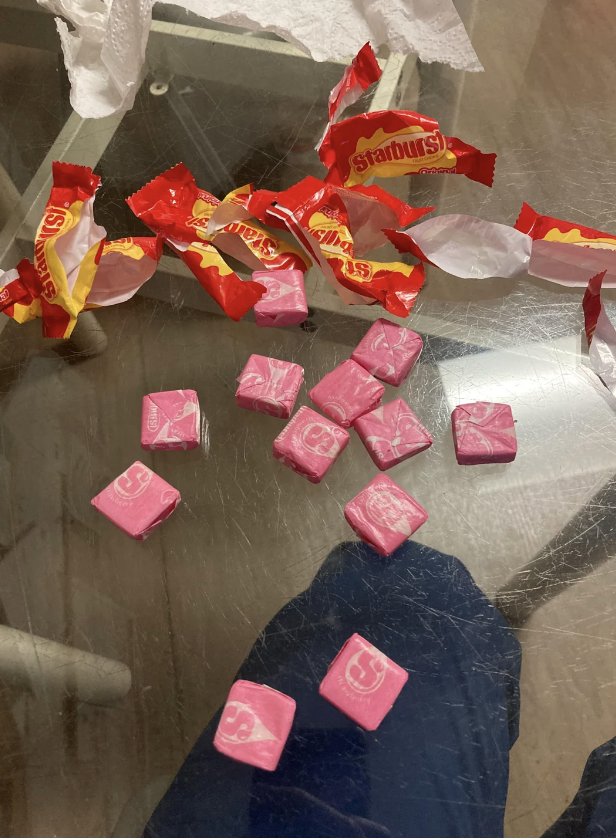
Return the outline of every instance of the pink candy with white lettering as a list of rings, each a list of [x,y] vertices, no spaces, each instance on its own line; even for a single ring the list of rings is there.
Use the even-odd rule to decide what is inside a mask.
[[[255,319],[256,325],[261,327],[288,326],[303,323],[308,315],[308,310],[303,273],[298,270],[279,270],[275,271],[257,271],[252,273],[252,279],[266,287],[267,291],[254,305]]]
[[[303,378],[304,370],[300,365],[264,356],[252,354],[238,379],[239,385],[236,392],[236,403],[240,407],[280,418],[287,418],[291,415]]]
[[[233,684],[223,711],[214,739],[214,746],[221,753],[238,761],[269,771],[275,770],[290,732],[297,704],[292,698],[264,685],[257,684],[249,681],[239,680]]]
[[[512,412],[509,405],[485,402],[477,402],[460,405],[453,410],[452,417],[453,437],[458,464],[471,465],[512,462],[516,458],[517,448],[517,440]]]
[[[351,359],[343,362],[327,375],[314,387],[309,392],[309,397],[321,410],[344,428],[348,428],[362,415],[378,406],[385,391],[384,386],[380,383],[361,366]]]
[[[319,688],[320,695],[363,728],[370,731],[376,730],[392,707],[408,678],[408,673],[363,638],[356,632],[344,645],[330,666],[326,675]]]
[[[142,448],[150,450],[185,450],[197,448],[200,443],[200,410],[197,394],[194,390],[175,390],[149,394],[143,397],[142,411],[141,442]]]
[[[427,449],[432,445],[433,439],[403,399],[396,399],[364,415],[355,421],[354,427],[376,466],[383,471]]]
[[[394,386],[398,386],[406,379],[421,353],[424,343],[418,333],[381,318],[375,321],[350,357],[370,372],[373,376]]]
[[[136,461],[91,501],[92,505],[130,537],[139,540],[144,540],[173,512],[180,500],[180,493],[140,461]]]
[[[375,478],[354,498],[346,505],[344,513],[346,520],[359,537],[383,557],[392,553],[427,520],[428,515],[425,509],[398,485],[386,475],[380,475]]]
[[[304,405],[296,414],[274,441],[273,448],[274,457],[311,482],[319,483],[349,442],[350,438],[348,432]]]

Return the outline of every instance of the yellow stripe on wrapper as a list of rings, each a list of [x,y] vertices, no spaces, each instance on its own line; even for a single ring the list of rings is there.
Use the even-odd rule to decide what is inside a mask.
[[[56,329],[53,325],[45,331],[46,336],[68,338],[72,333],[79,313],[83,308],[96,274],[98,257],[102,248],[102,241],[98,240],[87,251],[77,268],[77,273],[73,282],[73,271],[71,271],[71,288],[65,267],[56,249],[57,242],[60,238],[79,224],[81,220],[84,201],[76,200],[68,208],[53,206],[46,208],[36,234],[34,260],[41,282],[44,314],[50,313],[50,321],[55,322]],[[52,308],[58,306],[68,317],[63,317],[59,311],[55,317]],[[88,236],[90,223],[89,219],[83,219],[89,228],[83,234]],[[46,312],[45,301],[51,307]]]
[[[593,249],[597,249],[616,250],[616,238],[604,237],[586,238],[579,229],[572,229],[565,233],[555,228],[548,231],[543,240],[565,243],[568,243]]]
[[[430,132],[424,130],[419,126],[411,126],[403,130],[389,133],[379,128],[372,137],[358,139],[355,153],[350,158],[350,173],[343,186],[348,187],[363,184],[370,176],[391,177],[414,173],[419,173],[422,169],[436,167],[440,170],[450,170],[457,166],[457,157],[446,148],[445,138],[437,131]]]
[[[30,305],[24,305],[16,302],[13,307],[13,311],[11,315],[8,315],[16,322],[22,324],[28,322],[41,316],[41,304],[39,299],[35,299]]]

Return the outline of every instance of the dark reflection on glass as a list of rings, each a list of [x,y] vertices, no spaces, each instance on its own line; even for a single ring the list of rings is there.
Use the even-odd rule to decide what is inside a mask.
[[[294,725],[277,771],[271,774],[230,760],[215,751],[212,742],[220,714],[216,715],[198,741],[145,831],[147,838],[187,838],[195,836],[389,836],[497,836],[502,833],[508,778],[508,753],[518,734],[520,648],[513,634],[458,560],[410,542],[385,561],[363,545],[345,543],[329,556],[310,588],[283,608],[262,634],[240,671],[240,678],[265,683],[295,698],[298,706]],[[390,713],[375,732],[365,732],[318,695],[318,685],[342,643],[356,630],[409,672],[409,680]]]

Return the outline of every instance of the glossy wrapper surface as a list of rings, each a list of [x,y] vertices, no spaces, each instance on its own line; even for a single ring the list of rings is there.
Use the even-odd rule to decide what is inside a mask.
[[[367,450],[376,466],[383,471],[429,448],[433,442],[431,434],[425,429],[406,402],[402,399],[395,399],[358,418],[354,424],[354,428]]]
[[[351,437],[345,429],[305,406],[300,408],[278,437],[274,441],[273,449],[274,457],[312,483],[319,483],[349,443]]]
[[[180,493],[173,487],[141,462],[136,461],[90,502],[96,508],[126,534],[135,540],[144,540],[173,512],[180,500]]]
[[[380,475],[375,478],[354,498],[345,507],[344,513],[347,521],[356,534],[382,556],[387,556],[392,553],[427,520],[428,514],[422,506],[386,475]]]
[[[361,366],[352,360],[346,360],[326,375],[309,393],[310,399],[328,416],[344,428],[350,428],[360,416],[378,406],[385,391],[385,387]]]
[[[344,645],[330,666],[319,688],[319,694],[367,731],[376,730],[390,710],[408,679],[408,673],[356,632]]]
[[[474,465],[494,463],[508,463],[514,461],[517,451],[517,442],[514,422],[510,405],[485,402],[457,405],[452,414],[452,424],[457,462],[461,465]]]

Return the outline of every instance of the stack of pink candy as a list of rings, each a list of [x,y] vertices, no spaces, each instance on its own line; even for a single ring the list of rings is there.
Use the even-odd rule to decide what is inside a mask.
[[[92,500],[91,504],[130,537],[139,540],[145,540],[175,509],[181,498],[178,491],[140,461],[136,461]],[[144,395],[142,406],[141,447],[146,450],[167,451],[194,449],[200,445],[202,420],[197,394],[194,390],[175,390]]]
[[[401,397],[381,405],[385,389],[381,381],[397,387],[407,379],[422,351],[423,341],[417,333],[381,318],[374,322],[351,356],[326,375],[309,393],[310,399],[328,418],[305,406],[301,407],[274,441],[273,456],[312,483],[319,483],[350,442],[349,428],[353,427],[379,470],[384,471],[429,448],[434,440],[406,402]],[[427,520],[427,511],[388,476],[382,475],[374,479],[345,506],[345,518],[357,535],[383,556],[388,556]],[[481,402],[457,407],[452,416],[457,463],[464,465],[512,462],[517,448],[513,418],[509,406]],[[236,402],[240,407],[283,418],[290,418],[303,380],[304,369],[297,364],[252,354],[238,379]],[[262,325],[284,325],[304,321],[307,311],[301,275],[294,277],[294,286],[288,275],[299,272],[256,272],[252,277],[272,289],[254,308]],[[266,307],[267,321],[258,310],[261,306]]]

